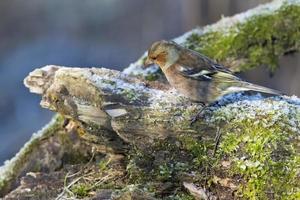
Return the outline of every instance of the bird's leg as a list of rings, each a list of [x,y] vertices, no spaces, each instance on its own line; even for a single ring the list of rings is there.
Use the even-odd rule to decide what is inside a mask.
[[[197,114],[192,117],[190,121],[191,121],[191,125],[198,120],[201,115],[201,113],[209,106],[203,103],[201,103],[203,107],[197,112]]]
[[[218,125],[215,139],[215,146],[214,147],[213,156],[215,156],[218,146],[220,142],[221,133],[220,128]]]

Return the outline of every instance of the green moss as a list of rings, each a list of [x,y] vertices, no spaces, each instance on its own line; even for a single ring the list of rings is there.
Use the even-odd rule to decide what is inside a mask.
[[[73,192],[75,196],[80,198],[87,197],[90,190],[90,187],[92,186],[85,184],[76,184],[78,185],[73,185],[75,186],[71,187],[71,192]]]
[[[289,117],[285,115],[278,119],[281,123],[277,125],[268,123],[273,121],[275,112],[270,112],[269,114],[252,119],[241,121],[232,120],[221,129],[222,134],[218,148],[214,156],[215,141],[210,133],[202,132],[201,137],[197,134],[186,133],[175,138],[170,138],[155,141],[155,145],[142,150],[136,150],[130,153],[128,169],[131,184],[143,185],[149,191],[155,192],[158,198],[164,198],[171,197],[174,199],[180,199],[179,194],[186,195],[186,191],[182,190],[181,186],[183,181],[191,181],[202,187],[208,188],[213,193],[220,190],[219,186],[228,189],[228,188],[214,181],[214,177],[226,177],[239,188],[235,193],[236,198],[251,199],[299,199],[300,191],[300,183],[299,179],[300,165],[300,150],[298,144],[300,139],[297,133],[292,131],[289,127]],[[171,183],[170,187],[167,195],[161,195],[165,193],[160,190],[162,183]],[[230,163],[229,167],[223,167],[223,161],[227,161]],[[190,180],[187,174],[193,174],[193,178]],[[237,188],[232,186],[231,191],[234,192]],[[294,119],[296,116],[289,116]]]
[[[43,137],[48,137],[52,135],[57,133],[57,131],[61,130],[65,119],[62,115],[57,114],[57,115],[53,117],[55,121],[51,126],[47,127],[42,135],[44,135],[41,137],[45,138]]]
[[[144,77],[146,80],[151,81],[155,81],[163,77],[163,73],[161,69],[159,67],[155,72],[149,73]]]
[[[183,136],[179,138],[181,139],[179,140],[183,143],[183,147],[188,151],[191,152],[194,157],[193,162],[195,165],[201,167],[206,168],[210,166],[212,164],[213,160],[210,154],[209,155],[209,150],[213,148],[213,144],[215,144],[211,141],[205,141],[197,140],[194,138],[190,136]]]
[[[188,38],[185,44],[187,47],[202,53],[222,63],[229,64],[234,60],[239,60],[238,70],[243,71],[263,65],[268,67],[272,72],[276,69],[278,62],[278,57],[290,51],[299,50],[300,44],[300,6],[294,5],[285,5],[274,13],[255,16],[244,22],[237,24],[225,33],[221,31],[211,31],[204,34],[203,35],[193,34]]]
[[[179,193],[175,195],[171,195],[165,198],[165,200],[194,200],[196,199],[192,196],[188,194],[183,193]]]
[[[265,128],[262,123],[254,123],[250,121],[243,121],[235,126],[233,129],[224,135],[222,143],[220,144],[219,153],[228,158],[233,162],[231,169],[232,175],[241,175],[245,183],[240,186],[238,193],[244,198],[251,199],[295,199],[299,198],[300,192],[299,170],[300,160],[299,149],[295,148],[299,139],[296,133],[285,130],[285,128],[275,125]],[[292,141],[296,142],[295,144],[291,143]]]
[[[102,159],[98,164],[100,170],[103,171],[107,169],[108,165],[110,162],[110,160],[104,159]]]
[[[159,166],[158,169],[158,176],[157,176],[159,180],[163,180],[161,181],[167,180],[171,178],[174,171],[173,168],[173,164],[167,165],[169,164],[165,163],[164,164]]]
[[[156,73],[151,73],[147,75],[146,74],[145,79],[149,81],[153,81],[158,80],[160,76]]]
[[[138,94],[132,89],[123,89],[121,93],[130,103],[133,103],[139,99]]]
[[[148,154],[136,148],[133,148],[129,154],[128,157],[128,163],[126,169],[127,173],[128,171],[128,176],[130,184],[138,184],[143,183],[149,180],[151,178],[147,175],[150,175],[151,168],[154,157],[149,153]]]
[[[194,172],[201,174],[200,176],[194,175],[193,179],[200,182],[206,181],[206,177],[202,174],[207,170],[210,162],[205,162],[209,159],[206,147],[199,142],[192,142],[196,140],[193,135],[186,135],[179,138],[168,138],[164,140],[159,140],[155,141],[154,145],[146,148],[145,150],[140,150],[136,149],[130,153],[129,161],[127,166],[127,170],[131,184],[142,185],[149,191],[155,192],[158,198],[164,198],[171,197],[168,199],[189,199],[190,197],[182,187],[182,181],[191,181],[191,178],[187,174]],[[162,192],[162,188],[166,188],[167,192]],[[163,185],[168,182],[167,186]]]
[[[113,86],[116,86],[116,82],[108,79],[104,79],[103,81],[102,79],[102,82]]]

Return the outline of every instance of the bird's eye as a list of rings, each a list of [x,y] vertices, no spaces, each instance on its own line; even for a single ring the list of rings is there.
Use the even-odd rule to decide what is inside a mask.
[[[152,61],[153,60],[156,60],[157,58],[157,56],[151,56]]]

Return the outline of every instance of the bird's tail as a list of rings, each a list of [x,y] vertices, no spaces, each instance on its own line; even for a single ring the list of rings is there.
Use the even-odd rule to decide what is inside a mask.
[[[223,84],[224,84],[226,89],[223,91],[223,95],[235,92],[248,91],[255,91],[268,94],[277,95],[283,95],[283,93],[279,91],[265,87],[247,82],[242,80],[230,73],[218,72],[218,73],[214,75],[216,82],[217,82],[222,85]]]
[[[255,91],[268,94],[277,95],[283,95],[283,93],[279,91],[265,87],[258,85],[243,81],[242,82],[241,80],[239,88],[240,86],[243,92],[244,91]]]

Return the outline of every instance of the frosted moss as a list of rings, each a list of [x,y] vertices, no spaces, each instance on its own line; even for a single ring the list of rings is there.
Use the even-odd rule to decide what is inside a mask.
[[[231,163],[231,167],[228,172],[233,176],[241,176],[243,182],[239,187],[237,195],[248,199],[299,199],[300,195],[300,184],[299,180],[300,168],[300,155],[299,157],[300,150],[297,146],[299,139],[298,133],[288,131],[283,127],[277,125],[273,125],[265,129],[261,123],[255,123],[250,120],[245,120],[232,126],[224,136],[219,151],[222,157],[227,157]]]
[[[235,70],[242,71],[261,66],[267,66],[272,72],[276,69],[278,62],[278,57],[292,51],[299,50],[300,46],[300,4],[289,4],[288,1],[284,1],[283,5],[276,11],[259,15],[255,15],[247,19],[226,30],[226,32],[223,30],[214,29],[201,34],[194,33],[189,36],[184,43],[185,46],[202,53],[214,59],[219,62],[235,67]]]

